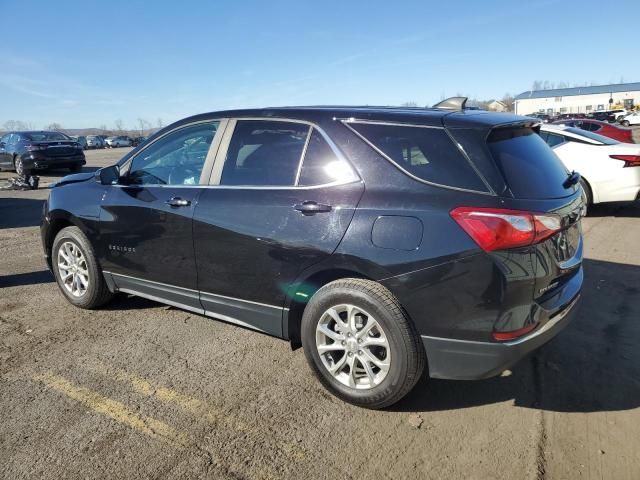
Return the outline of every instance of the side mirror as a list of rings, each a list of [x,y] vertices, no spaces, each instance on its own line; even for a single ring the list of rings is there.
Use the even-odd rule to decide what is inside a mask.
[[[118,165],[112,165],[114,166],[105,167],[101,169],[97,172],[97,180],[103,185],[113,185],[117,183],[120,177],[120,171]]]

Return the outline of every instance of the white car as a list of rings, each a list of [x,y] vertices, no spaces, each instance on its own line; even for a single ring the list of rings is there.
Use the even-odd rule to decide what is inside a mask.
[[[634,112],[630,113],[620,120],[620,122],[622,125],[627,127],[635,125],[640,125],[640,111],[636,112]]]
[[[108,137],[105,141],[106,145],[111,148],[122,147],[130,147],[132,143],[131,138],[124,136],[116,136],[112,137]]]
[[[558,156],[568,170],[580,173],[585,199],[588,204],[623,201],[633,201],[638,199],[640,195],[640,145],[636,144],[623,143],[588,131],[562,125],[541,125],[540,135]]]

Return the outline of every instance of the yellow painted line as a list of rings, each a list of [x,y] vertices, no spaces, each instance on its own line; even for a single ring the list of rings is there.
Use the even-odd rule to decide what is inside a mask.
[[[129,383],[135,392],[147,396],[152,396],[162,401],[176,405],[187,412],[197,417],[206,419],[209,424],[218,427],[227,428],[253,437],[256,433],[256,426],[247,424],[219,409],[213,407],[204,401],[176,391],[163,385],[149,381],[136,375],[115,367],[109,367],[101,365],[86,365],[87,369],[118,381]],[[304,453],[297,444],[289,442],[280,442],[279,447],[295,458],[305,458]]]
[[[229,419],[224,412],[211,406],[205,401],[184,394],[160,384],[154,383],[124,370],[116,368],[107,368],[103,366],[92,366],[88,369],[112,378],[116,380],[129,383],[134,390],[139,393],[146,396],[154,396],[162,401],[176,405],[187,412],[195,416],[203,418],[210,424],[225,423],[229,423]],[[245,431],[249,430],[249,426],[241,423],[234,419],[232,427],[236,430],[241,431]]]
[[[104,415],[116,421],[152,438],[163,441],[177,447],[187,447],[190,443],[185,435],[178,432],[165,423],[148,416],[137,414],[122,403],[106,397],[86,388],[74,385],[63,377],[48,373],[32,377],[36,380],[74,400],[79,402],[97,413]]]

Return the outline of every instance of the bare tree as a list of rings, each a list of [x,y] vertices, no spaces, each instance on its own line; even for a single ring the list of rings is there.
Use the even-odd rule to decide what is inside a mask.
[[[61,131],[63,128],[61,124],[54,122],[46,126],[46,130],[57,131]]]
[[[164,128],[163,127],[163,120],[161,118],[157,118],[157,120],[156,125],[158,129]]]
[[[12,120],[7,120],[3,125],[3,129],[7,131],[28,130],[32,130],[33,128],[31,124],[27,122]]]
[[[507,111],[511,111],[510,112],[514,110],[514,104],[515,98],[508,92],[503,95],[501,102],[505,105]]]
[[[418,106],[417,102],[413,101],[408,101],[401,104],[402,107],[416,107]]]
[[[121,134],[123,130],[124,126],[123,121],[120,119],[118,119],[114,121],[114,127],[117,132]]]
[[[147,129],[149,129],[151,125],[148,121],[142,118],[138,118],[139,132],[139,136],[144,136]]]

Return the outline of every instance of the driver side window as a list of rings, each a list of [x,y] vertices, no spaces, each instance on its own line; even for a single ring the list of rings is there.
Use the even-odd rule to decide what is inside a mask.
[[[133,159],[126,178],[129,185],[198,185],[205,161],[219,124],[218,120],[185,127],[170,133],[153,143],[136,155]]]

